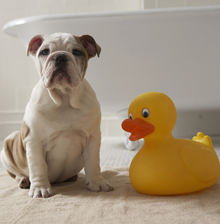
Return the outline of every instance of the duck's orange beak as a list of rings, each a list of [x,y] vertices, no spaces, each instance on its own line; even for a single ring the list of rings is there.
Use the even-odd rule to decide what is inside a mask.
[[[122,129],[126,131],[126,132],[130,132],[131,134],[129,138],[131,141],[135,141],[140,139],[152,133],[154,133],[153,132],[155,128],[153,125],[139,118],[137,118],[133,120],[131,119],[125,119],[122,123]]]

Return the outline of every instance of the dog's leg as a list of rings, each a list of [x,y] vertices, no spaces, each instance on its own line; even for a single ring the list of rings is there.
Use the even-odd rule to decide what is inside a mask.
[[[104,191],[111,191],[115,189],[109,184],[107,180],[104,179],[101,173],[100,168],[99,150],[100,150],[101,141],[99,137],[90,137],[90,141],[87,148],[85,149],[83,154],[84,158],[85,166],[86,179],[86,183],[91,191],[97,191],[95,192]]]
[[[51,187],[51,185],[48,178],[48,168],[45,160],[46,154],[41,145],[32,143],[33,144],[27,143],[26,152],[27,150],[27,158],[29,166],[29,177],[31,184],[30,189],[28,195],[35,198],[42,197],[46,198],[52,196],[53,194]]]
[[[3,165],[10,176],[15,179],[19,182],[22,177],[27,176],[28,176],[28,168],[27,163],[25,150],[22,143],[21,132],[17,131],[9,135],[5,140],[3,149],[0,154],[1,160]]]

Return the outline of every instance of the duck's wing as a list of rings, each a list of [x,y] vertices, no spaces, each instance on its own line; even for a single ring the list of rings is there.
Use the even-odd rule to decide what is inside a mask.
[[[205,146],[203,147],[194,147],[190,145],[183,145],[180,150],[180,152],[183,162],[185,165],[189,173],[197,180],[201,182],[206,183],[213,181],[220,175],[220,166],[218,157],[214,151],[213,153],[213,149]]]

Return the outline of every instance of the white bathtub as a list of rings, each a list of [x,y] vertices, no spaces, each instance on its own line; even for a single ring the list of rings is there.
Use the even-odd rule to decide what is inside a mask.
[[[57,15],[33,17],[19,19],[9,22],[4,27],[4,31],[8,34],[19,38],[26,48],[31,37],[37,34],[47,34],[55,32],[68,32],[76,35],[89,34],[93,36],[102,48],[101,57],[90,60],[86,76],[96,92],[102,108],[103,115],[115,114],[119,111],[128,107],[133,98],[144,92],[151,91],[159,91],[169,95],[173,100],[179,112],[183,114],[180,123],[187,126],[193,124],[194,129],[187,127],[184,130],[184,134],[188,130],[189,134],[205,126],[209,134],[220,134],[220,57],[220,7],[201,7],[199,8],[184,8],[135,11],[131,12],[75,14]],[[189,114],[185,117],[184,110]],[[191,122],[197,119],[197,123]]]

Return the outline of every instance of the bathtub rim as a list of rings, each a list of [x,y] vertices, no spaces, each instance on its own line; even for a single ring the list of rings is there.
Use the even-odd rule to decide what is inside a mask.
[[[210,6],[188,7],[169,8],[151,9],[138,10],[128,11],[120,11],[114,12],[116,11],[104,12],[100,12],[78,13],[56,14],[47,15],[43,15],[19,18],[8,22],[3,26],[2,30],[7,34],[14,37],[18,37],[16,27],[27,24],[37,22],[47,21],[54,20],[58,20],[79,19],[91,18],[108,17],[120,17],[125,16],[148,15],[156,15],[160,14],[177,13],[190,13],[194,12],[199,13],[206,11],[220,11],[220,6],[216,5],[218,6]]]

